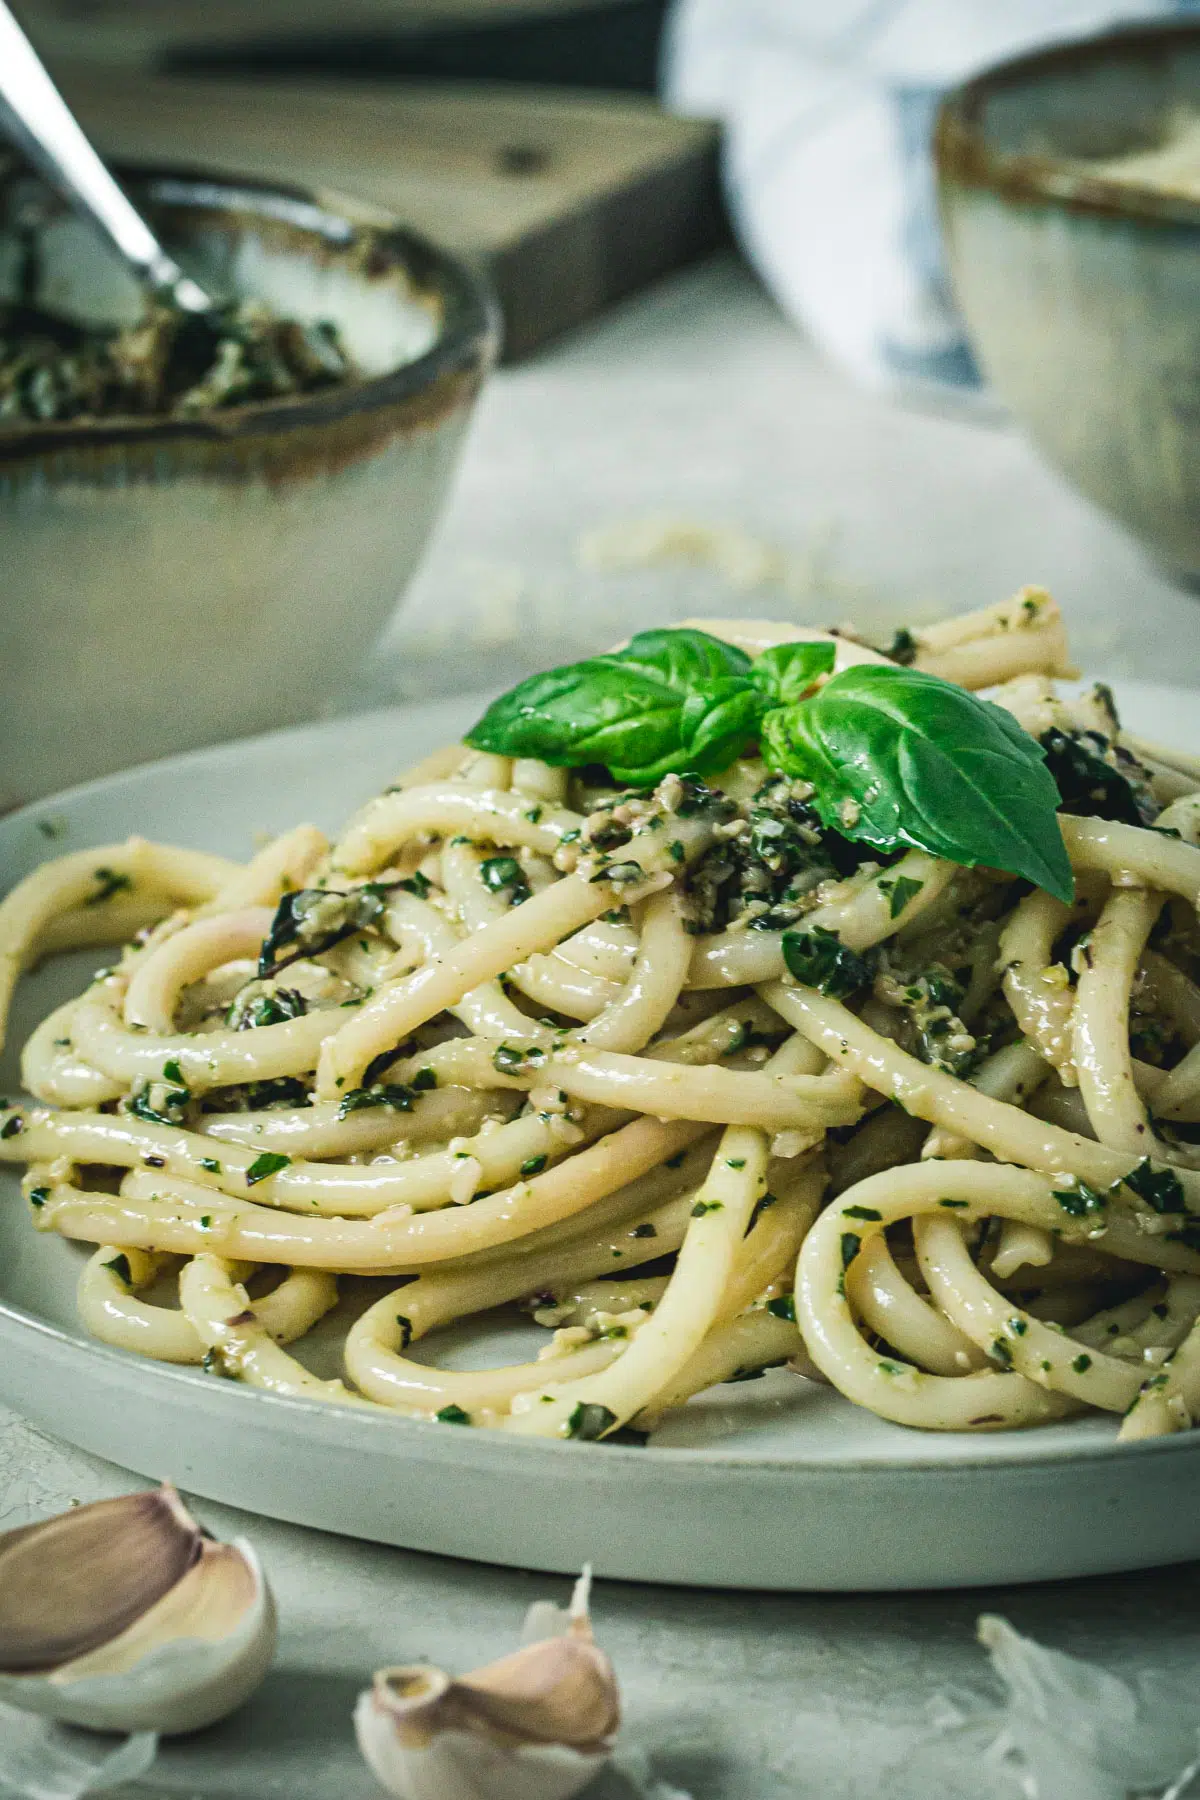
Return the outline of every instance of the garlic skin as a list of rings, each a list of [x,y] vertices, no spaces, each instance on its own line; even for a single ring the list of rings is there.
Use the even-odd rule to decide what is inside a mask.
[[[97,1730],[175,1735],[200,1729],[230,1713],[259,1686],[273,1658],[277,1632],[274,1602],[254,1550],[246,1541],[219,1544],[204,1534],[170,1486],[85,1507],[0,1536],[0,1699],[32,1713]]]
[[[535,1800],[570,1800],[597,1775],[611,1754],[620,1723],[619,1695],[611,1663],[593,1640],[587,1608],[590,1571],[578,1583],[569,1616],[550,1608],[554,1624],[565,1619],[565,1630],[526,1645],[512,1654],[457,1680],[429,1664],[378,1670],[372,1688],[360,1695],[353,1718],[360,1749],[382,1786],[398,1800]],[[537,1606],[530,1611],[540,1625],[548,1612]]]

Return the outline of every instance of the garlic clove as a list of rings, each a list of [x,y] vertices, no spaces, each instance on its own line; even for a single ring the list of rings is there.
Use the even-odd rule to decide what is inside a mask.
[[[0,1700],[63,1722],[103,1730],[176,1734],[200,1729],[233,1711],[262,1683],[277,1642],[274,1603],[255,1553],[248,1543],[220,1544],[204,1536],[172,1490],[162,1490],[180,1525],[194,1533],[194,1556],[180,1577],[153,1598],[136,1618],[51,1667],[9,1672],[0,1662]],[[64,1550],[65,1535],[46,1532],[41,1561],[41,1592],[52,1599],[56,1616],[67,1617],[60,1592],[81,1592],[93,1641],[99,1628],[95,1583],[124,1566],[113,1548],[132,1554],[144,1543],[144,1533],[122,1537],[124,1523],[141,1516],[129,1507],[124,1514],[107,1514],[113,1539],[90,1584],[76,1557],[85,1535]],[[0,1583],[4,1577],[11,1537],[0,1541]],[[22,1591],[27,1605],[33,1598],[27,1567]],[[25,1562],[32,1554],[28,1542],[41,1526],[26,1535]],[[122,1594],[121,1616],[128,1611],[128,1592]],[[145,1584],[149,1593],[162,1582]]]
[[[564,1609],[554,1601],[542,1599],[531,1603],[527,1610],[521,1633],[521,1644],[525,1645],[566,1634],[581,1634],[591,1637],[590,1600],[593,1572],[591,1564],[585,1564],[580,1576],[574,1585],[568,1606]]]
[[[129,1626],[181,1579],[200,1554],[202,1534],[171,1486],[80,1507],[46,1521],[0,1535],[0,1673],[16,1673],[47,1669],[105,1643]]]
[[[275,1607],[256,1555],[245,1539],[229,1544],[205,1544],[201,1561],[137,1624],[111,1644],[55,1671],[49,1680],[70,1708],[56,1706],[56,1716],[95,1726],[119,1717],[121,1730],[152,1729],[165,1736],[198,1730],[231,1713],[259,1687],[271,1664],[278,1635]]]
[[[458,1697],[478,1721],[519,1741],[562,1744],[593,1751],[611,1743],[619,1726],[620,1718],[614,1673],[607,1657],[592,1642],[565,1636],[527,1646],[456,1683]]]
[[[365,1758],[388,1792],[402,1800],[506,1800],[518,1793],[530,1800],[564,1800],[580,1791],[607,1761],[620,1725],[619,1692],[610,1661],[594,1642],[586,1606],[591,1572],[584,1572],[568,1614],[543,1605],[531,1610],[531,1618],[550,1621],[558,1631],[457,1680],[429,1664],[378,1670],[372,1688],[360,1697],[355,1714],[355,1729]]]
[[[570,1800],[594,1779],[608,1760],[607,1752],[590,1755],[556,1745],[503,1746],[469,1731],[443,1730],[426,1746],[406,1745],[397,1738],[382,1715],[371,1711],[371,1693],[361,1696],[355,1715],[356,1732],[363,1755],[382,1786],[397,1800],[523,1800]]]

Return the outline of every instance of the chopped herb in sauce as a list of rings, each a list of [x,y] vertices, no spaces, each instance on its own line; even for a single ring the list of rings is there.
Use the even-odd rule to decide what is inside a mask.
[[[1159,1214],[1182,1213],[1188,1210],[1183,1186],[1177,1174],[1169,1168],[1155,1168],[1149,1158],[1145,1158],[1124,1178],[1124,1184]]]
[[[184,1123],[191,1098],[190,1090],[184,1085],[174,1083],[169,1078],[146,1083],[129,1098],[127,1110],[132,1115],[150,1123],[179,1127]],[[177,1062],[166,1066],[178,1069]]]
[[[298,960],[320,956],[347,938],[380,923],[386,910],[390,893],[401,883],[370,883],[348,891],[320,888],[299,889],[282,897],[261,948],[257,972],[261,979],[269,978]]]
[[[892,661],[903,667],[913,666],[918,650],[917,640],[911,630],[905,627],[901,627],[896,630],[890,643],[884,653]]]
[[[546,1051],[537,1046],[523,1049],[502,1043],[493,1053],[492,1062],[498,1073],[514,1075],[524,1073],[527,1069],[540,1067],[546,1061]]]
[[[305,1105],[309,1098],[309,1092],[303,1081],[295,1077],[280,1077],[275,1079],[247,1083],[234,1092],[244,1103],[246,1110],[254,1111]]]
[[[1064,1211],[1073,1217],[1089,1217],[1103,1213],[1107,1205],[1107,1196],[1077,1178],[1069,1189],[1053,1190],[1053,1197]]]
[[[96,891],[88,896],[84,903],[88,907],[102,904],[121,892],[131,890],[133,885],[132,879],[129,875],[116,871],[106,866],[99,866],[93,872],[93,879],[96,884]],[[0,426],[4,422],[0,413]]]
[[[580,1402],[574,1408],[567,1422],[567,1436],[587,1441],[595,1441],[602,1437],[617,1424],[617,1415],[601,1404]]]
[[[1135,757],[1116,741],[1090,729],[1068,732],[1053,727],[1038,739],[1046,754],[1046,763],[1058,789],[1063,810],[1075,816],[1088,816],[1140,826],[1151,826],[1158,812],[1145,771]]]
[[[506,895],[510,905],[515,906],[529,899],[531,890],[519,862],[512,856],[496,856],[484,860],[480,865],[479,872],[483,884],[492,892]]]
[[[788,969],[799,983],[835,998],[847,998],[869,983],[874,976],[874,962],[870,955],[861,955],[844,944],[836,931],[817,926],[810,931],[789,930],[784,932],[782,940],[783,956]]]
[[[767,1191],[756,1202],[751,1212],[747,1225],[745,1235],[749,1236],[756,1226],[763,1212],[770,1207],[777,1204],[777,1196]]]
[[[924,883],[911,877],[900,876],[890,879],[881,879],[877,884],[881,892],[889,897],[889,917],[894,920],[899,917],[914,898],[922,891]]]
[[[0,428],[21,424],[156,416],[193,417],[231,407],[300,395],[353,379],[357,372],[335,324],[325,320],[309,324],[278,318],[261,300],[241,299],[222,304],[213,314],[195,315],[152,302],[135,324],[118,328],[80,323],[56,313],[13,302],[0,307]]]
[[[254,992],[242,991],[227,1012],[227,1022],[231,1028],[238,1030],[254,1029],[278,1024],[304,1016],[307,1012],[307,1003],[302,993],[293,988],[276,988]]]
[[[339,1098],[337,1118],[343,1120],[353,1113],[362,1110],[385,1107],[395,1111],[408,1111],[412,1108],[414,1096],[412,1086],[401,1084],[378,1084],[371,1087],[365,1087],[349,1090]]]
[[[244,1172],[247,1188],[275,1175],[290,1165],[291,1157],[280,1152],[264,1151],[259,1154]]]
[[[645,873],[639,863],[630,860],[611,864],[607,867],[602,869],[590,878],[593,883],[606,881],[618,886],[631,884],[642,881]]]

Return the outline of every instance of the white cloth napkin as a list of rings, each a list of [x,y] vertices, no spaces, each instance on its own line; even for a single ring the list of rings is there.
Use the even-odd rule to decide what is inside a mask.
[[[941,248],[929,137],[944,90],[1000,60],[1056,41],[1090,35],[1121,23],[1197,10],[1200,0],[676,0],[665,39],[663,82],[666,102],[682,113],[722,119],[726,126],[725,178],[731,209],[743,246],[784,309],[859,379],[874,386],[937,383],[970,389],[980,381],[947,282]]]

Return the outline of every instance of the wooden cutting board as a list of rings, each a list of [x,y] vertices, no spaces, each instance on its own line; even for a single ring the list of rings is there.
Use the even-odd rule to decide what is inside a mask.
[[[484,265],[494,282],[505,314],[505,360],[517,360],[617,299],[705,252],[726,236],[717,175],[717,132],[712,124],[669,117],[650,99],[535,87],[171,77],[133,70],[56,64],[54,72],[86,128],[111,157],[206,165],[222,170],[336,189],[387,208],[420,231]]]
[[[76,58],[90,62],[159,68],[170,56],[207,46],[227,50],[240,44],[322,38],[331,43],[352,34],[384,34],[399,37],[430,31],[468,31],[608,9],[616,12],[635,0],[249,0],[64,0],[20,0],[17,9],[43,55],[51,59]]]

